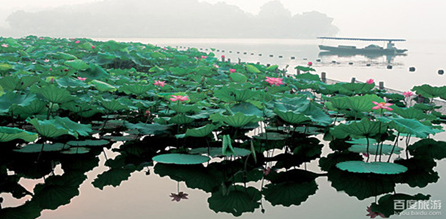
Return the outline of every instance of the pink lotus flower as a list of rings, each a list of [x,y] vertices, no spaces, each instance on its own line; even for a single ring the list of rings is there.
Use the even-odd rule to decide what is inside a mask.
[[[159,81],[155,80],[154,85],[157,86],[164,87],[166,83],[165,81]]]
[[[414,95],[413,92],[409,91],[407,91],[403,93],[404,97],[407,97],[405,98],[410,97]]]
[[[374,82],[374,80],[373,79],[369,79],[365,82],[368,84],[373,84]]]
[[[144,117],[150,117],[151,113],[150,110],[146,110],[144,114]]]
[[[51,60],[48,59],[45,59],[44,62],[47,63]]]
[[[201,56],[202,59],[206,59],[208,57],[206,56]]]
[[[236,72],[236,69],[230,69],[229,71],[232,73]]]
[[[188,97],[189,96],[174,95],[170,95],[173,97],[168,99],[171,100],[173,102],[177,101],[181,101],[181,102],[189,100]]]
[[[387,217],[383,214],[378,212],[374,212],[372,211],[370,206],[366,208],[368,209],[367,210],[368,214],[365,216],[370,216],[370,218],[376,218],[374,217],[379,216],[383,218],[385,218]]]
[[[79,44],[81,42],[78,40],[74,42],[77,44]]]
[[[394,110],[388,106],[394,105],[390,103],[381,102],[379,103],[375,101],[371,101],[377,106],[375,106],[371,108],[375,110],[380,109],[385,109],[390,111]]]
[[[312,62],[308,62],[308,66],[312,66],[314,64]]]
[[[179,194],[171,193],[172,194],[168,197],[172,197],[173,198],[172,201],[176,201],[178,202],[182,199],[189,199],[187,198],[188,194],[181,192],[177,193]]]
[[[92,49],[95,49],[95,46],[91,46]]]
[[[271,167],[267,167],[266,169],[263,169],[263,173],[265,177],[266,176],[271,172]]]
[[[84,81],[88,78],[77,77],[77,79],[81,81]]]
[[[225,58],[225,55],[221,55],[221,58]]]
[[[42,37],[39,37],[39,40],[44,40],[46,38]]]
[[[265,77],[268,78],[264,80],[270,84],[270,85],[274,85],[278,86],[285,83],[282,82],[283,79],[281,78]]]
[[[5,48],[6,48],[10,47],[6,44],[2,44],[1,46]]]
[[[49,71],[52,71],[54,69],[50,68],[49,67]]]

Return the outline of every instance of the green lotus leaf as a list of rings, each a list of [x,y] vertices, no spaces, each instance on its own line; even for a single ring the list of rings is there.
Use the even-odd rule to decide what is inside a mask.
[[[406,172],[408,169],[404,166],[395,163],[379,162],[366,163],[362,161],[347,161],[339,163],[336,165],[340,170],[356,173],[366,173],[383,174],[387,175],[398,174]]]
[[[356,153],[352,153],[347,151],[343,151],[341,152],[337,152],[329,154],[327,157],[321,157],[319,160],[319,165],[321,169],[321,170],[329,172],[333,169],[339,170],[336,168],[336,164],[341,162],[355,160],[362,161],[364,157]]]
[[[360,93],[366,93],[372,90],[374,87],[375,86],[374,83],[370,84],[366,83],[340,83],[341,86],[345,89],[351,92],[353,92],[357,94]]]
[[[246,149],[233,147],[233,151],[235,151],[231,154],[229,154],[223,155],[222,150],[222,148],[218,147],[211,147],[207,148],[203,147],[204,148],[195,148],[189,151],[190,154],[205,154],[209,156],[213,157],[232,156],[230,155],[237,156],[241,156],[243,157],[248,155],[251,154],[251,151]]]
[[[438,87],[433,86],[426,84],[419,86],[414,86],[412,90],[413,91],[414,91],[418,94],[423,96],[424,97],[430,98],[444,96],[446,93],[446,86]]]
[[[48,152],[52,152],[65,150],[70,148],[70,146],[60,143],[56,143],[52,144],[30,144],[23,147],[19,149],[15,149],[14,151],[22,153],[33,153]]]
[[[421,138],[425,138],[431,134],[435,135],[436,133],[441,132],[444,130],[439,130],[434,128],[431,126],[426,125],[414,119],[399,118],[391,117],[379,117],[378,119],[384,123],[388,123],[389,127],[394,129],[401,133],[404,133],[413,135]]]
[[[180,137],[182,138],[187,137],[205,137],[212,133],[212,131],[216,129],[218,127],[215,125],[211,124],[207,124],[207,125],[200,127],[191,129],[187,129],[186,134],[185,132],[184,136],[178,136],[177,134],[177,138]]]
[[[174,124],[188,124],[194,121],[194,119],[190,117],[183,114],[177,114],[177,115],[171,118],[170,117],[169,123]]]
[[[209,161],[210,159],[209,157],[200,155],[180,154],[161,154],[163,155],[158,155],[153,157],[152,160],[160,163],[167,164],[190,165],[199,164],[204,163]]]
[[[378,154],[387,154],[385,155],[391,154],[391,152],[395,154],[399,154],[403,149],[399,147],[395,147],[394,149],[393,145],[383,144],[382,147],[380,145],[376,144],[370,144],[367,151],[367,145],[352,145],[348,150],[352,152],[359,153],[366,153],[375,155]]]
[[[165,59],[166,57],[166,55],[162,53],[158,52],[154,52],[149,55],[153,58],[160,59]]]
[[[78,75],[81,77],[88,78],[86,79],[92,80],[96,80],[109,77],[109,73],[100,66],[96,64],[90,64],[87,69],[78,72]]]
[[[222,155],[227,156],[231,155],[235,153],[234,149],[232,145],[232,141],[229,135],[222,135],[222,149],[221,151]]]
[[[250,73],[260,73],[260,70],[256,67],[253,65],[252,65],[249,64],[245,66],[246,70]]]
[[[234,127],[239,128],[251,123],[257,122],[262,120],[262,118],[254,115],[245,115],[244,113],[238,112],[231,116],[227,116],[220,114],[214,114],[210,115],[210,119],[214,122],[223,122],[228,125]]]
[[[21,139],[27,142],[32,142],[36,140],[38,136],[36,133],[26,131],[21,129],[8,127],[0,127],[0,142],[6,142],[11,141],[17,139]]]
[[[7,63],[0,63],[0,73],[6,73],[14,69],[15,68],[11,65]]]
[[[117,88],[105,82],[97,80],[93,80],[90,82],[88,82],[94,85],[96,89],[100,91],[101,92],[113,92],[117,90]]]
[[[10,76],[4,77],[0,79],[0,84],[3,88],[3,89],[11,91],[14,90],[25,90],[32,85],[42,80],[41,79],[41,78],[37,76],[33,76],[29,75],[28,76],[24,76],[20,78],[19,78],[15,76]]]
[[[110,111],[118,111],[129,110],[129,109],[128,105],[122,104],[119,100],[115,99],[111,100],[105,100],[103,99],[99,101],[103,107]]]
[[[235,82],[243,83],[245,82],[249,79],[244,75],[240,73],[232,73],[228,76]]]
[[[260,200],[262,196],[260,192],[256,189],[252,187],[245,188],[241,186],[236,185],[225,189],[223,188],[218,191],[213,192],[208,199],[209,207],[211,209],[216,213],[220,212],[224,212],[229,213],[235,216],[240,216],[246,212],[254,212],[254,210],[260,206]]]
[[[261,117],[263,117],[263,112],[257,107],[251,103],[247,102],[243,102],[233,106],[231,109],[231,111],[235,113],[239,112],[244,114],[247,115],[253,115]]]
[[[304,113],[298,113],[291,111],[284,112],[277,109],[277,108],[273,110],[281,119],[288,123],[296,125],[307,123],[311,121],[311,119],[303,114]]]
[[[418,205],[418,201],[425,201],[429,200],[430,196],[430,195],[417,194],[412,196],[413,195],[411,195],[395,193],[393,194],[388,194],[381,197],[379,199],[377,203],[372,203],[371,207],[370,205],[370,210],[373,212],[381,213],[383,215],[387,218],[397,213],[399,213],[403,211],[407,209],[409,212],[409,207],[412,207],[405,204],[409,203],[409,201],[416,202],[412,204]],[[403,203],[404,209],[404,210],[398,209],[394,207],[398,205],[398,203]]]
[[[192,71],[187,68],[174,67],[170,67],[169,70],[172,74],[180,76],[188,75],[188,74]]]
[[[276,184],[268,184],[262,193],[264,194],[266,200],[270,202],[273,206],[278,205],[282,205],[287,207],[293,205],[299,205],[303,202],[307,200],[309,196],[315,194],[318,187],[315,181],[305,182],[300,183],[290,182],[284,182]]]
[[[221,101],[228,102],[234,102],[238,101],[238,102],[250,100],[259,95],[259,93],[255,91],[253,91],[249,89],[239,89],[224,87],[224,88],[217,90],[214,91],[214,96],[221,100]]]
[[[89,65],[83,61],[78,59],[74,60],[71,60],[67,61],[66,60],[64,64],[70,67],[71,67],[76,70],[85,70],[89,68]]]
[[[388,131],[387,130],[387,125],[386,123],[371,121],[367,118],[363,118],[360,122],[355,121],[347,124],[340,124],[337,126],[333,128],[331,128],[330,133],[335,137],[341,139],[343,139],[349,136],[353,138],[359,138],[370,137],[383,134]]]
[[[85,154],[89,153],[90,149],[91,148],[81,147],[73,147],[71,148],[67,149],[69,150],[64,150],[59,153],[70,155],[77,154]]]
[[[409,152],[415,156],[415,157],[420,158],[426,157],[435,159],[440,160],[444,158],[446,158],[446,142],[442,141],[438,141],[431,139],[423,139],[413,144],[408,147]]]
[[[29,105],[35,100],[36,96],[33,94],[26,94],[22,95],[11,91],[12,92],[6,92],[4,95],[0,96],[0,112],[8,112],[11,110],[15,111],[18,107],[24,107]]]
[[[170,132],[170,129],[172,129],[173,125],[161,125],[157,123],[152,124],[148,124],[140,122],[136,124],[129,123],[125,123],[125,125],[128,129],[132,130],[134,129],[136,130],[140,133],[144,135],[149,135],[153,134],[156,135],[162,134]]]
[[[93,140],[75,141],[71,141],[67,142],[68,145],[78,147],[98,146],[103,146],[108,144],[109,142],[108,140],[102,139],[100,140]]]
[[[173,110],[178,113],[185,113],[192,112],[196,113],[200,111],[200,109],[196,104],[192,105],[182,104],[171,104],[173,105],[169,105],[169,108]]]
[[[265,69],[268,71],[276,71],[274,70],[278,69],[278,65],[272,65],[268,67]]]
[[[76,137],[78,136],[78,133],[72,131],[66,127],[61,123],[54,119],[50,120],[38,120],[37,118],[33,118],[33,119],[28,118],[26,121],[34,126],[34,127],[40,135],[51,138],[59,137],[59,136],[67,134],[72,135]]]
[[[77,57],[73,55],[66,53],[61,52],[57,52],[57,56],[58,54],[60,58],[66,60],[73,60],[77,59]]]
[[[134,84],[128,84],[120,87],[118,91],[123,92],[129,95],[141,95],[145,94],[149,91],[153,89],[154,89],[154,87],[150,85]]]
[[[34,86],[31,87],[31,91],[37,94],[41,94],[44,98],[53,103],[63,103],[71,101],[75,99],[75,97],[71,95],[71,93],[65,89],[57,87],[53,84],[52,85],[48,85],[40,87]]]
[[[88,84],[78,79],[76,79],[68,77],[63,77],[55,80],[57,84],[61,87],[72,88],[80,88],[80,89],[84,88],[88,88],[89,86]]]
[[[83,124],[75,122],[71,120],[67,117],[60,117],[56,116],[55,119],[58,123],[63,125],[66,128],[72,132],[76,133],[82,136],[89,136],[89,135],[92,131],[91,124]]]
[[[305,72],[315,71],[316,70],[310,67],[300,66],[296,66],[295,69]]]
[[[393,108],[393,112],[404,118],[410,119],[423,120],[432,120],[436,119],[436,116],[429,114],[424,113],[422,110],[414,108],[413,107],[404,109],[399,107],[391,107]]]

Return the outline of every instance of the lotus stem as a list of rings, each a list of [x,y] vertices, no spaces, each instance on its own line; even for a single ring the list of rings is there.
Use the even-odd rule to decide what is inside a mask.
[[[395,148],[398,143],[398,141],[400,133],[398,131],[397,137],[394,144],[390,154],[387,162],[390,162],[390,160]]]

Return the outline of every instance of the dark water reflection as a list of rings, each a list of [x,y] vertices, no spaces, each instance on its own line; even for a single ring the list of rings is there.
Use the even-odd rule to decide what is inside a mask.
[[[256,154],[256,159],[252,156],[215,158],[208,163],[197,165],[179,165],[154,163],[151,158],[158,154],[169,153],[177,149],[170,146],[178,144],[175,139],[159,136],[147,136],[141,141],[127,141],[120,146],[120,142],[103,147],[93,147],[89,153],[73,155],[61,155],[57,152],[44,152],[37,161],[38,153],[25,154],[11,151],[8,145],[3,146],[0,154],[1,186],[4,207],[0,212],[1,218],[37,218],[41,214],[43,218],[121,218],[127,214],[132,214],[128,218],[141,218],[157,215],[161,218],[176,218],[208,215],[213,218],[233,216],[254,217],[271,217],[294,218],[288,213],[292,212],[321,217],[324,213],[309,213],[309,211],[323,208],[329,218],[345,218],[345,213],[365,218],[367,206],[378,209],[388,217],[394,214],[394,200],[420,200],[441,201],[434,190],[427,188],[440,180],[435,160],[427,156],[420,157],[414,152],[407,160],[404,151],[395,162],[404,165],[409,169],[406,173],[395,175],[387,175],[367,173],[352,173],[340,170],[335,167],[336,163],[349,160],[364,160],[365,156],[345,150],[351,145],[342,140],[327,142],[308,134],[280,132],[289,136],[283,139],[271,140],[256,137],[254,144],[257,149],[261,147],[268,152]],[[205,143],[204,139],[189,138],[179,143],[187,148],[201,147]],[[210,146],[219,146],[222,142],[216,142],[209,138]],[[236,147],[247,148],[251,147],[246,143],[238,143]]]

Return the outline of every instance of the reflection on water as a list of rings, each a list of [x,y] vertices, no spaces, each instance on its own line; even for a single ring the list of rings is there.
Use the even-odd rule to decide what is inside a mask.
[[[440,201],[431,199],[431,194],[423,192],[400,192],[396,184],[405,185],[415,188],[424,188],[439,181],[439,173],[433,168],[437,165],[434,159],[441,159],[445,157],[444,149],[446,142],[438,142],[430,139],[418,140],[413,145],[408,137],[397,137],[395,143],[408,150],[399,149],[394,152],[395,163],[408,167],[407,173],[399,174],[354,173],[341,170],[335,166],[340,162],[370,160],[386,162],[389,157],[389,151],[377,155],[352,152],[349,148],[354,144],[343,140],[332,140],[326,135],[322,141],[314,136],[322,130],[314,128],[281,129],[270,127],[266,134],[256,132],[252,141],[247,141],[243,135],[239,135],[237,139],[245,139],[245,142],[234,142],[234,147],[257,150],[257,154],[243,157],[237,156],[223,157],[215,155],[210,162],[194,165],[182,165],[155,163],[151,160],[154,156],[167,153],[184,148],[197,148],[206,145],[213,147],[221,147],[221,143],[212,137],[177,140],[165,135],[146,136],[140,141],[130,136],[109,136],[112,142],[122,138],[128,139],[122,146],[112,149],[116,154],[112,158],[108,157],[102,147],[91,147],[90,153],[73,155],[61,155],[57,152],[45,152],[38,159],[38,153],[20,153],[9,150],[14,144],[2,145],[0,156],[2,195],[11,194],[13,199],[28,200],[16,206],[4,207],[0,212],[1,218],[37,218],[44,209],[54,210],[70,203],[72,199],[78,196],[90,196],[81,191],[79,187],[88,180],[97,190],[102,190],[110,186],[116,187],[125,184],[133,173],[142,173],[148,177],[167,177],[177,185],[177,189],[162,191],[165,195],[158,198],[178,202],[192,202],[195,197],[189,195],[187,190],[196,189],[209,195],[207,199],[208,208],[217,213],[224,212],[237,216],[256,211],[265,212],[265,205],[290,207],[302,205],[314,196],[325,196],[317,192],[321,185],[317,183],[318,178],[327,178],[334,189],[360,201],[375,197],[377,201],[364,206],[360,209],[351,209],[347,206],[337,205],[338,211],[351,211],[365,215],[383,214],[387,217],[405,211],[394,209],[394,201],[410,201],[418,203],[422,201]],[[87,180],[86,173],[99,166],[106,170],[91,179]],[[22,179],[35,180],[37,184],[31,192],[20,183]],[[315,163],[320,166],[320,170],[310,170],[307,166]],[[114,144],[110,143],[103,148],[109,152]],[[324,147],[328,142],[328,153],[323,156]],[[180,189],[180,184],[184,184],[188,189]],[[179,143],[180,147],[171,147]],[[102,205],[108,205],[104,199]],[[148,187],[155,186],[147,183]],[[54,170],[61,167],[61,171]]]
[[[319,52],[318,56],[321,57],[328,57],[337,58],[335,57],[350,58],[351,60],[355,60],[357,56],[361,56],[371,60],[380,59],[378,58],[384,57],[385,59],[386,64],[393,64],[396,56],[406,56],[407,54],[389,54],[369,53],[364,53],[344,52],[332,52],[322,51],[324,52]]]

